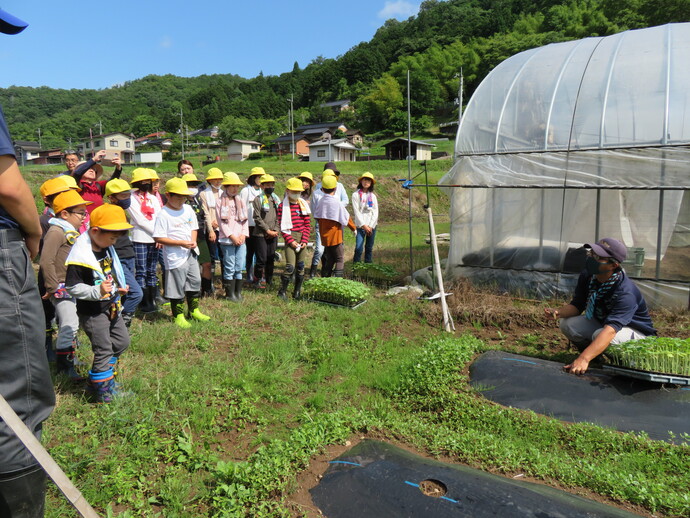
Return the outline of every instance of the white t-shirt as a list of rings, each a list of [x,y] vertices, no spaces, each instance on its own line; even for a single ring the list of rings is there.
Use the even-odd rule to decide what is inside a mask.
[[[189,205],[185,204],[180,210],[173,210],[165,205],[157,215],[154,230],[153,237],[164,238],[175,240],[184,240],[189,241],[192,237],[192,231],[198,230],[198,223],[197,218],[193,210]],[[188,259],[193,250],[180,246],[163,246],[163,256],[166,269],[171,270],[182,266]]]

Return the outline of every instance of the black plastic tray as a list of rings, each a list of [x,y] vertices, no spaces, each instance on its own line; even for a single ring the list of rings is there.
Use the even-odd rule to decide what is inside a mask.
[[[634,369],[617,366],[605,365],[601,368],[605,371],[620,375],[653,382],[664,383],[686,386],[690,386],[690,377],[671,374],[658,373],[646,371],[642,371]]]

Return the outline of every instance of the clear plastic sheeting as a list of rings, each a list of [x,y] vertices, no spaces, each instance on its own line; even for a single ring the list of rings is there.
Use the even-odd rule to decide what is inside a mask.
[[[484,269],[547,273],[545,282],[534,280],[539,276],[519,274],[505,282],[512,290],[546,296],[562,293],[562,273],[577,273],[582,266],[581,245],[606,237],[618,238],[629,248],[625,269],[633,278],[644,279],[655,296],[649,304],[688,307],[690,273],[690,101],[690,22],[621,33],[611,36],[554,44],[520,53],[504,61],[487,76],[469,102],[456,139],[456,163],[439,184],[451,187],[451,242],[447,270],[450,274],[481,267],[471,278],[501,279],[502,273],[491,274]]]

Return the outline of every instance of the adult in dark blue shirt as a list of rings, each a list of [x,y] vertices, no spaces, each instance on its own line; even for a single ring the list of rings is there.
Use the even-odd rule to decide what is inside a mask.
[[[0,393],[36,437],[40,438],[42,424],[54,408],[55,398],[43,342],[44,316],[31,261],[38,253],[41,230],[36,206],[32,194],[17,165],[12,144],[1,108],[0,110],[0,331]],[[45,473],[14,433],[0,419],[0,516],[43,516],[45,484]],[[0,32],[11,34],[21,32],[27,25],[0,9]]]
[[[592,360],[604,352],[609,345],[643,338],[652,335],[656,335],[645,300],[637,287],[625,273],[621,266],[627,255],[627,249],[624,244],[614,238],[605,238],[594,244],[587,244],[588,254],[585,271],[580,274],[573,298],[570,303],[556,309],[547,308],[545,312],[549,316],[556,319],[560,318],[560,328],[566,337],[578,347],[580,354],[573,362],[563,368],[574,374],[584,374]]]

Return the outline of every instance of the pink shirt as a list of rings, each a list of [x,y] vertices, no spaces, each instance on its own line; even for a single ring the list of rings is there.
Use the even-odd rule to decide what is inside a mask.
[[[249,230],[247,210],[245,204],[238,195],[231,199],[224,191],[216,204],[216,219],[219,226],[219,241],[228,240],[230,235],[240,235],[249,236]]]

